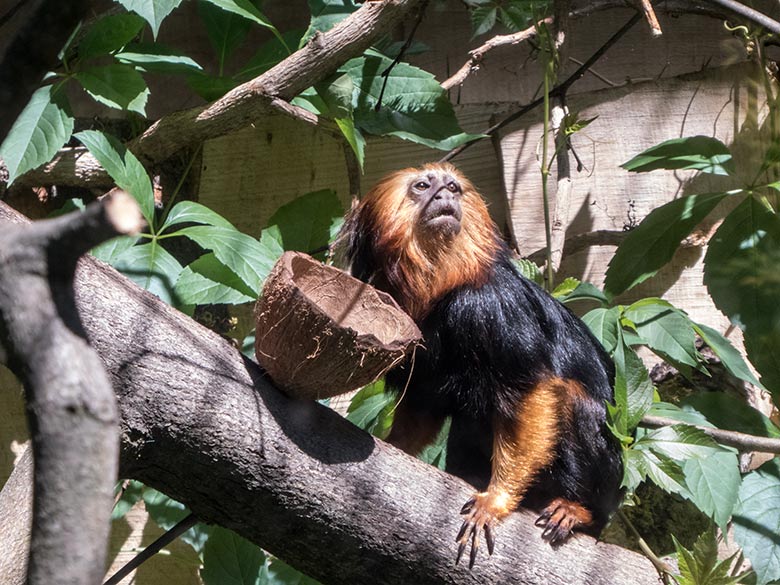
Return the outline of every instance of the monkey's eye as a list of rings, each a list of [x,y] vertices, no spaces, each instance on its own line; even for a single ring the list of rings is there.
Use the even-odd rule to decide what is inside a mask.
[[[458,185],[453,181],[450,181],[447,185],[447,189],[451,192],[457,192],[459,189]]]
[[[412,186],[417,190],[418,190],[422,191],[428,189],[430,186],[430,184],[424,181],[418,181]]]

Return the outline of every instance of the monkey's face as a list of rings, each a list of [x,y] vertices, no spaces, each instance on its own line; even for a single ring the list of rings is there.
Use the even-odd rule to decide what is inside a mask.
[[[460,233],[463,214],[462,207],[463,192],[461,183],[454,174],[443,169],[424,169],[418,174],[414,175],[409,184],[408,195],[418,209],[417,224],[425,234],[450,238]]]

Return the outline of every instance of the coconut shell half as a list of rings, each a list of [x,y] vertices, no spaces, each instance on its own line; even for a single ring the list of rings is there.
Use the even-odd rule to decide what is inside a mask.
[[[263,293],[256,305],[256,336],[255,349],[257,360],[277,386],[289,395],[298,398],[321,399],[349,392],[374,381],[403,359],[421,339],[421,333],[411,318],[401,310],[392,297],[334,267],[325,265],[301,252],[287,252],[279,260],[265,283]]]

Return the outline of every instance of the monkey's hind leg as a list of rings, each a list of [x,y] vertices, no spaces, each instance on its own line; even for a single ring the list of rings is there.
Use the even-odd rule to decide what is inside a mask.
[[[576,382],[554,378],[548,378],[540,382],[528,391],[510,418],[499,418],[494,423],[494,433],[491,480],[486,491],[474,495],[464,506],[461,513],[467,515],[456,539],[459,544],[456,563],[460,560],[470,540],[471,544],[469,567],[473,566],[480,543],[480,535],[484,530],[488,551],[491,555],[494,547],[494,529],[498,523],[515,510],[540,471],[550,466],[554,462],[562,430],[570,417],[570,406],[575,395],[583,391]],[[551,510],[546,524],[549,528],[546,539],[555,536],[557,541],[563,537],[563,532],[569,533],[566,527],[573,524],[569,518],[577,518],[581,521],[587,520],[585,514],[588,510],[570,502],[570,506],[561,504]]]

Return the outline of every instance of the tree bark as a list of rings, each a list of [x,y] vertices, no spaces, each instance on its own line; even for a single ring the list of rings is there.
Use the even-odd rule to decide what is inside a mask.
[[[126,193],[119,193],[78,213],[29,225],[4,224],[0,239],[0,357],[24,384],[34,463],[34,499],[27,580],[31,584],[95,584],[103,577],[119,448],[117,427],[118,415],[114,394],[99,357],[89,346],[75,306],[73,278],[78,256],[112,236],[139,231],[143,222],[136,202]]]
[[[32,449],[28,447],[15,466],[11,475],[0,493],[0,563],[0,583],[7,585],[24,585],[26,580],[32,518],[32,502],[33,472]]]
[[[497,543],[493,557],[481,550],[474,570],[454,565],[456,534],[462,520],[458,512],[473,490],[465,483],[376,440],[317,402],[292,401],[271,387],[256,364],[243,356],[227,341],[140,289],[106,266],[90,258],[81,261],[76,280],[76,296],[84,326],[111,379],[121,409],[121,476],[139,479],[186,504],[200,519],[230,528],[323,583],[417,584],[513,582],[517,583],[638,585],[658,582],[650,562],[635,553],[581,535],[557,550],[543,542],[531,512],[516,513],[496,531]],[[20,219],[8,206],[0,205],[0,219]]]

